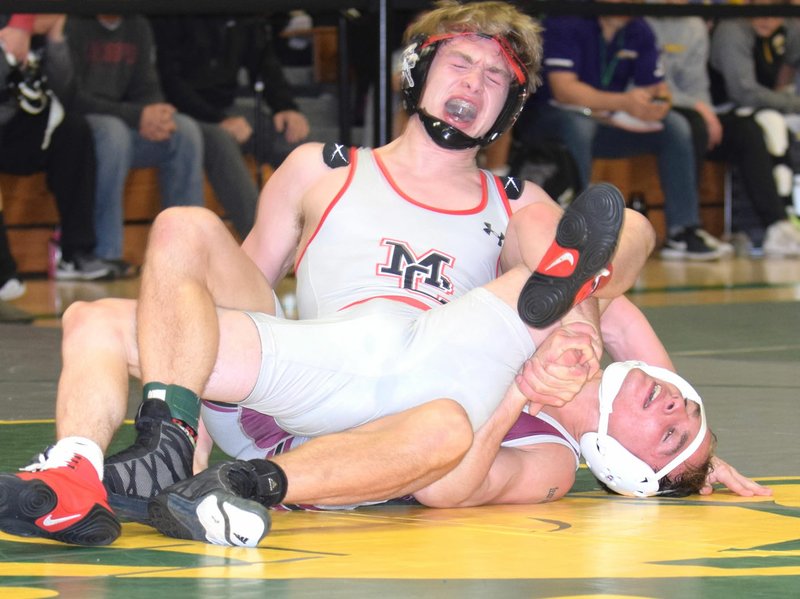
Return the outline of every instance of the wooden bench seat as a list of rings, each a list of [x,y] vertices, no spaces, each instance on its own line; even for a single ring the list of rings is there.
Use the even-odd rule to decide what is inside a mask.
[[[2,205],[11,248],[20,272],[26,274],[46,274],[48,259],[48,243],[59,221],[55,201],[47,188],[44,172],[28,176],[16,176],[0,172],[0,189],[2,193]],[[157,172],[154,168],[132,170],[126,182],[124,203],[124,235],[123,258],[134,264],[141,265],[150,225],[161,208]],[[207,181],[205,187],[205,205],[223,217],[224,213]],[[255,162],[250,160],[251,173],[255,173]],[[265,177],[269,174],[267,167]]]

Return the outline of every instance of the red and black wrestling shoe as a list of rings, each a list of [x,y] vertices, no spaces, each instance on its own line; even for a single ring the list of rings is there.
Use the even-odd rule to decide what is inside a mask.
[[[41,462],[28,467],[26,471],[16,474],[0,473],[0,530],[10,534],[28,537],[39,537],[76,545],[93,546],[108,545],[118,538],[121,530],[120,523],[108,505],[106,491],[93,464],[84,456],[62,450],[55,446],[40,458]]]
[[[610,274],[610,261],[616,249],[624,217],[625,202],[619,190],[611,184],[601,183],[588,188],[570,203],[559,222],[555,240],[523,288],[518,300],[518,312],[523,321],[536,328],[545,328],[559,319],[575,305],[596,291],[607,279]]]

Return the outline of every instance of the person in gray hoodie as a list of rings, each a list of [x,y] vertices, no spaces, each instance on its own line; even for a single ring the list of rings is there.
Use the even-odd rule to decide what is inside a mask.
[[[708,70],[709,37],[707,24],[699,17],[670,17],[656,18],[648,17],[648,21],[656,36],[666,77],[670,87],[673,105],[688,121],[692,129],[698,171],[706,159],[728,162],[738,169],[747,195],[765,231],[762,247],[758,248],[769,256],[800,256],[800,232],[789,221],[773,175],[773,161],[768,151],[762,130],[751,111],[741,111],[731,108],[716,110],[712,103]]]

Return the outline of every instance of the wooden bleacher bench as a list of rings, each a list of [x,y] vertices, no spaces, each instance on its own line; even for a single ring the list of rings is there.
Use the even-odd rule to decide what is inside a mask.
[[[47,272],[48,242],[59,221],[55,201],[47,189],[44,172],[29,176],[16,176],[0,172],[0,189],[2,193],[2,205],[11,248],[20,272],[26,274],[41,274]],[[141,265],[150,225],[161,208],[157,172],[155,168],[133,169],[126,182],[124,205],[124,235],[123,258],[131,263]],[[207,182],[205,186],[205,205],[224,218],[224,212]],[[255,162],[250,160],[251,171],[255,174]],[[265,167],[265,181],[270,169]]]
[[[55,202],[46,188],[44,173],[23,177],[0,173],[0,188],[2,192],[5,221],[9,230],[9,241],[20,272],[41,274],[47,272],[47,244],[58,222],[58,218]],[[632,192],[643,192],[646,197],[649,218],[657,232],[659,243],[665,239],[663,195],[659,184],[655,156],[641,156],[630,158],[611,160],[594,160],[593,181],[609,181],[619,187],[625,197],[629,198]],[[150,224],[161,208],[156,169],[135,169],[128,176],[125,192],[124,260],[141,265]],[[702,174],[700,185],[701,215],[704,228],[717,237],[722,236],[724,219],[724,184],[725,164],[706,161]],[[207,183],[205,189],[206,206],[224,217],[224,212]],[[251,161],[251,168],[255,173],[255,165]]]
[[[663,208],[664,200],[658,177],[656,158],[651,155],[634,157],[614,160],[596,159],[593,163],[592,181],[607,181],[616,185],[627,200],[634,191],[646,194],[647,215],[656,230],[659,245],[666,238],[666,228]],[[700,203],[700,212],[703,228],[716,237],[720,237],[724,231],[725,174],[726,167],[724,163],[706,161],[703,168],[699,187]]]

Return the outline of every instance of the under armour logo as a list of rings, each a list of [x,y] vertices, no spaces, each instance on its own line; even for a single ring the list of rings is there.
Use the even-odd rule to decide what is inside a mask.
[[[493,230],[492,226],[489,222],[484,222],[485,226],[483,230],[487,235],[494,236],[498,239],[498,246],[502,247],[505,237],[504,233],[499,233]]]

